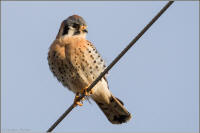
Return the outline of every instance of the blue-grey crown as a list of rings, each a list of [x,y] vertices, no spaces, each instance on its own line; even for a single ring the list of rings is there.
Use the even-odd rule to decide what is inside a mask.
[[[65,24],[69,26],[72,26],[74,23],[80,25],[85,25],[86,26],[87,25],[84,19],[80,16],[76,15],[73,15],[69,17],[65,20]]]

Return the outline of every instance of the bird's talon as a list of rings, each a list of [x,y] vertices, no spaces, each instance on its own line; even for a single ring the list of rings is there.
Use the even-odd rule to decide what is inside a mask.
[[[83,106],[83,104],[82,103],[77,101],[78,102],[75,102],[76,105]]]
[[[79,97],[79,93],[76,93],[76,95],[74,99],[74,107],[78,105],[80,106],[84,106],[83,105],[80,101],[84,100],[84,98],[83,98],[80,100],[78,100],[80,96]]]
[[[81,89],[81,93],[85,95],[86,96],[88,96],[94,93],[93,89],[88,92],[87,89],[89,87],[84,87],[86,88]]]

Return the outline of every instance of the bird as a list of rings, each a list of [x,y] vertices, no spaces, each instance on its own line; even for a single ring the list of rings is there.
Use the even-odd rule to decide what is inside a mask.
[[[108,82],[105,76],[94,86],[90,92],[87,91],[88,86],[105,70],[106,66],[105,61],[104,61],[94,45],[89,41],[86,38],[88,31],[87,25],[85,21],[81,16],[77,15],[73,15],[62,21],[60,28],[55,39],[51,45],[49,49],[48,56],[48,61],[49,67],[51,71],[58,81],[62,83],[63,86],[67,88],[75,94],[74,105],[78,105],[82,106],[82,102],[77,100],[80,96],[84,94],[94,100],[94,101],[102,111],[110,122],[113,124],[120,124],[125,123],[130,120],[132,116],[127,110],[124,106],[123,102],[118,98],[113,95],[109,89]]]

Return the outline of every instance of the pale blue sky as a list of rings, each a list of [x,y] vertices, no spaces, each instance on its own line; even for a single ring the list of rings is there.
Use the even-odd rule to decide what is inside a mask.
[[[72,14],[77,14],[83,17],[87,23],[89,32],[87,38],[94,44],[105,60],[109,64],[116,56],[139,32],[155,15],[167,2],[77,2],[38,2],[2,2],[2,26],[1,57],[2,65],[1,69],[2,73],[1,98],[2,110],[1,115],[2,129],[5,131],[12,129],[18,130],[23,129],[27,129],[31,131],[46,131],[71,104],[75,95],[62,86],[53,76],[48,67],[47,58],[48,49],[55,38],[62,21]],[[175,2],[161,17],[144,35],[135,45],[118,63],[109,73],[108,78],[110,89],[114,95],[122,100],[133,117],[128,123],[120,125],[112,125],[106,118],[94,102],[91,104],[84,102],[84,106],[75,108],[57,127],[54,131],[61,132],[65,131],[70,132],[90,132],[94,131],[105,132],[192,132],[198,132],[199,118],[199,47],[199,23],[198,2]]]

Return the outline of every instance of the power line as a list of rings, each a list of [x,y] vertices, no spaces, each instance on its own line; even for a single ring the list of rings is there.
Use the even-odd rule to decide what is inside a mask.
[[[113,61],[111,63],[97,78],[87,89],[88,92],[91,91],[91,90],[101,79],[107,72],[108,74],[108,72],[121,58],[136,42],[152,25],[165,11],[169,8],[174,1],[169,1],[160,11],[144,28],[143,29],[129,44]],[[73,108],[77,106],[78,105],[72,104],[59,118],[47,131],[47,132],[51,132],[67,115],[71,112]],[[79,101],[86,96],[84,94],[80,96],[77,100]]]

